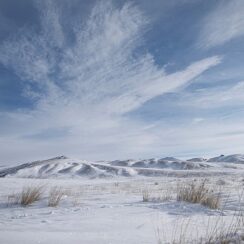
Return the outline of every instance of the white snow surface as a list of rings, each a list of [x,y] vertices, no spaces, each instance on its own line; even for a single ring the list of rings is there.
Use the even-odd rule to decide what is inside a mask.
[[[243,222],[244,198],[243,194],[244,178],[244,165],[238,162],[200,162],[177,160],[169,158],[159,159],[90,162],[62,157],[39,161],[1,170],[0,185],[0,244],[14,244],[18,243],[31,244],[98,244],[147,244],[151,243],[158,244],[160,240],[162,244],[181,243],[198,244],[202,243],[210,237],[214,229],[218,233],[225,233],[240,217]],[[221,205],[219,209],[211,209],[202,205],[176,201],[176,193],[179,186],[204,180],[209,188],[221,195]],[[40,200],[26,207],[11,202],[12,197],[19,193],[27,186],[42,186],[42,195]],[[59,187],[64,193],[59,205],[55,207],[48,207],[48,201],[50,190],[54,187]],[[241,233],[243,233],[243,225],[239,226],[238,232],[228,237],[234,243],[244,243],[241,239]],[[148,192],[150,198],[149,202],[143,202],[143,192]]]

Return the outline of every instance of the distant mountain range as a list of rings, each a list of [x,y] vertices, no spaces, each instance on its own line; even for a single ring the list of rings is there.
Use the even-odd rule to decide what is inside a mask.
[[[135,175],[150,176],[173,175],[177,173],[189,171],[194,174],[198,174],[199,171],[204,172],[208,169],[215,170],[219,170],[227,168],[232,169],[244,166],[244,155],[239,154],[225,156],[223,155],[209,159],[199,158],[194,158],[186,160],[182,160],[172,157],[167,157],[159,159],[151,158],[153,159],[135,160],[131,159],[127,160],[103,161],[99,161],[93,162],[69,158],[65,156],[61,156],[45,160],[22,164],[18,166],[7,168],[0,170],[0,177],[10,177],[33,178],[47,178],[62,177],[69,178],[80,177],[97,178],[119,176],[137,176]],[[238,165],[234,167],[233,164]]]

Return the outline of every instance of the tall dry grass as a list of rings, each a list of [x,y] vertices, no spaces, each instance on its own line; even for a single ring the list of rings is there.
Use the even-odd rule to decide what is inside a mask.
[[[149,200],[149,196],[150,198],[149,193],[150,192],[146,189],[142,191],[142,198],[143,202],[148,202]]]
[[[212,209],[216,209],[220,208],[221,199],[220,194],[221,193],[214,193],[214,191],[210,189],[209,188],[206,184],[205,180],[199,183],[197,182],[193,182],[189,184],[182,185],[177,188],[177,201],[183,201],[191,203],[198,203],[203,205]]]
[[[59,204],[61,200],[65,194],[64,190],[60,187],[56,187],[58,186],[51,188],[50,192],[49,193],[48,202],[48,206],[53,207],[57,207]]]
[[[223,218],[223,216],[219,216],[215,219],[211,219],[211,216],[209,216],[207,221],[208,225],[201,230],[198,229],[195,221],[193,222],[191,218],[187,218],[182,220],[179,220],[170,233],[166,234],[162,227],[161,228],[157,228],[156,232],[157,240],[157,244],[218,244],[239,244],[244,243],[243,224],[242,225],[243,216],[233,216],[232,221],[226,222]],[[201,237],[198,237],[199,233]]]
[[[199,203],[207,206],[213,209],[217,209],[216,215],[203,216],[203,215],[196,218],[194,216],[188,217],[180,217],[173,226],[169,233],[165,229],[165,225],[159,226],[157,229],[156,233],[158,244],[170,244],[168,243],[177,244],[239,244],[244,243],[244,222],[243,201],[244,191],[241,185],[241,192],[238,191],[237,198],[235,204],[234,213],[230,216],[226,215],[225,210],[227,210],[230,202],[233,204],[233,199],[230,199],[231,195],[227,196],[221,200],[221,208],[220,205],[220,195],[218,192],[217,194],[206,185],[206,180],[199,182],[193,182],[189,184],[184,184],[177,188],[177,200],[193,203]],[[171,239],[169,242],[167,238]]]
[[[41,199],[41,198],[43,191],[43,187],[41,186],[32,186],[30,187],[24,187],[21,193],[20,194],[19,200],[21,205],[23,206],[27,206]]]

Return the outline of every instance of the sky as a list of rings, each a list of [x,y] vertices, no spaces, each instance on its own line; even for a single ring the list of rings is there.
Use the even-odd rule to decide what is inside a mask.
[[[238,0],[131,0],[127,1],[121,0],[38,0],[0,0],[0,163],[18,163],[64,155],[75,158],[90,160],[106,160],[173,156],[183,158],[199,156],[208,157],[221,154],[244,153],[244,54],[244,0]]]

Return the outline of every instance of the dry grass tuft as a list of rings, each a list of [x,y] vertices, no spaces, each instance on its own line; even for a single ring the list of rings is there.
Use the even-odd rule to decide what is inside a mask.
[[[243,243],[244,239],[243,235],[239,234],[234,232],[235,233],[229,233],[214,237],[213,239],[205,241],[203,244],[238,244]]]
[[[33,186],[35,187],[24,187],[22,191],[19,196],[19,201],[22,206],[27,206],[39,200],[40,200],[41,197],[43,192],[43,187],[37,186]]]
[[[180,201],[184,201],[192,203],[198,203],[208,207],[212,209],[218,209],[220,206],[220,194],[216,194],[206,186],[206,181],[204,181],[199,184],[200,183],[192,182],[191,184],[178,187],[177,192],[177,200]]]
[[[202,236],[198,236],[199,227],[197,226],[195,221],[190,218],[180,220],[176,224],[172,230],[171,237],[169,236],[170,240],[165,238],[164,224],[157,228],[155,233],[157,236],[158,244],[170,243],[175,244],[239,244],[244,243],[243,224],[242,225],[243,217],[238,211],[237,215],[234,215],[231,221],[225,221],[221,215],[216,218],[211,218],[211,216],[208,217],[205,222],[206,224],[203,228],[200,234]],[[193,235],[196,234],[196,236]]]
[[[51,188],[51,189],[49,193],[48,202],[48,206],[53,207],[57,207],[59,204],[62,198],[65,194],[64,190],[60,187],[55,187]]]
[[[16,194],[12,193],[14,194],[8,195],[7,200],[7,206],[10,207],[14,205],[19,204],[20,200],[20,194]]]
[[[150,191],[150,194],[148,189],[144,189],[142,192],[142,201],[145,202],[165,202],[169,201],[173,199],[173,190],[170,188],[168,188],[164,190],[162,189],[155,191]]]
[[[142,193],[143,202],[148,202],[149,200],[149,194],[148,190],[143,190]]]

